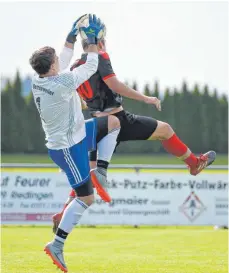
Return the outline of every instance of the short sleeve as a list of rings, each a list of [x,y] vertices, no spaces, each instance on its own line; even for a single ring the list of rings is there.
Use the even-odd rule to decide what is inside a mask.
[[[104,52],[100,52],[99,55],[99,60],[98,69],[99,73],[103,80],[105,80],[111,77],[115,76],[115,74],[112,67],[110,59],[108,53]]]

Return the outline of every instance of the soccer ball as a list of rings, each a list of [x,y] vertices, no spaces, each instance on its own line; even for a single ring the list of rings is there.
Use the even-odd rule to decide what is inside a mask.
[[[83,27],[88,27],[89,25],[89,14],[85,15],[77,24],[78,28]],[[104,29],[100,31],[98,35],[98,39],[104,38],[106,35],[106,26]],[[82,39],[87,39],[87,36],[83,30],[80,30],[80,35]]]

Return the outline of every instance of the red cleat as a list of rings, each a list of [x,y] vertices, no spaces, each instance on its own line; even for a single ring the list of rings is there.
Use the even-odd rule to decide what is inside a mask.
[[[215,160],[216,156],[216,153],[214,151],[210,151],[206,153],[203,155],[199,155],[201,156],[197,157],[198,161],[197,165],[194,167],[189,167],[190,169],[190,174],[195,176],[196,175],[198,174],[204,169],[208,166],[212,164]]]
[[[103,200],[106,202],[111,202],[111,198],[106,190],[106,186],[107,180],[106,182],[106,177],[102,175],[95,170],[91,170],[91,177],[94,188],[95,187],[98,194],[101,198]]]

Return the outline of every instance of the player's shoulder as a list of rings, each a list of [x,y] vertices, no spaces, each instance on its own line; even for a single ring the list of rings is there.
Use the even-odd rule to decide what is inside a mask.
[[[109,54],[107,52],[103,51],[99,51],[99,57],[106,60],[110,60]]]

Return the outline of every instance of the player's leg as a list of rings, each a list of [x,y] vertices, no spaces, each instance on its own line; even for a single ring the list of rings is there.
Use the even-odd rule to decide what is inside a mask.
[[[56,233],[58,227],[64,212],[67,207],[71,202],[75,197],[76,199],[76,192],[73,188],[70,192],[68,199],[67,199],[61,212],[57,213],[52,216],[53,226],[53,233]]]
[[[157,121],[157,127],[153,134],[150,136],[149,140],[160,140],[165,150],[169,153],[175,156],[186,163],[188,166],[190,170],[190,174],[195,175],[199,173],[205,168],[213,163],[216,157],[216,153],[214,151],[210,151],[198,157],[194,155],[186,144],[185,145],[182,141],[176,134],[172,128],[168,123],[160,121]]]
[[[156,120],[152,118],[143,116],[135,115],[126,112],[121,118],[121,129],[119,139],[120,141],[137,140],[160,140],[163,146],[167,152],[179,158],[185,162],[189,166],[191,175],[195,175],[202,171],[206,167],[213,163],[217,154],[213,151],[210,151],[203,155],[196,157],[191,151],[178,137],[172,128],[169,124],[161,121]]]
[[[170,125],[167,123],[153,119],[153,118],[135,115],[123,111],[117,115],[121,123],[121,129],[119,137],[119,141],[138,140],[160,140],[162,144],[166,151],[179,158],[185,162],[189,166],[191,175],[195,175],[202,171],[206,167],[213,163],[217,154],[214,151],[210,151],[200,157],[196,157],[191,151],[177,136]],[[95,162],[93,160],[92,164]],[[95,157],[95,153],[93,156]]]
[[[95,185],[95,183],[93,183],[97,189],[97,191],[100,191],[101,193],[105,190],[107,193],[107,170],[114,151],[117,143],[117,138],[120,131],[120,123],[118,118],[114,116],[109,116],[97,118],[95,119],[97,123],[98,133],[96,137],[98,156],[97,160],[96,167],[92,173],[92,183],[93,181],[94,175],[98,178],[101,185],[103,187],[100,187],[100,185]],[[90,160],[90,165],[91,167],[96,164],[94,164]],[[89,154],[90,158],[91,160],[91,154],[90,156]],[[99,195],[102,197],[100,193]]]
[[[70,204],[66,208],[64,212],[58,228],[56,232],[55,236],[52,242],[48,243],[45,248],[46,253],[50,256],[53,261],[59,268],[65,272],[67,272],[67,268],[64,260],[63,253],[64,244],[66,239],[68,235],[78,223],[83,214],[88,207],[93,203],[94,199],[93,188],[91,180],[90,173],[88,153],[86,139],[68,149],[58,150],[49,150],[49,154],[52,159],[66,174],[68,179],[71,186],[77,193],[77,198],[74,198]]]
[[[109,199],[106,198],[107,189],[106,191],[106,185],[107,169],[116,145],[117,141],[117,137],[119,133],[120,129],[120,123],[118,118],[114,116],[108,116],[95,119],[96,123],[93,123],[93,119],[86,122],[86,128],[87,136],[88,150],[93,150],[89,152],[90,166],[91,169],[96,169],[95,175],[99,178],[100,183],[103,186],[98,185],[98,181],[93,180],[93,184],[96,184],[96,188],[99,195],[104,199],[104,193],[105,195],[105,201]],[[66,202],[61,212],[53,215],[53,232],[55,233],[64,212],[69,203],[76,197],[76,193],[74,189],[72,189]],[[98,162],[97,159],[97,149],[93,151],[96,145],[97,142],[99,152],[98,153]],[[93,128],[94,124],[96,125],[96,132]],[[96,135],[96,139],[92,138],[95,133]]]
[[[112,200],[110,198],[108,201],[107,194],[107,169],[117,143],[117,139],[120,129],[120,123],[118,117],[112,116],[107,116],[98,118],[94,118],[86,121],[86,130],[88,145],[88,150],[93,154],[94,158],[93,163],[90,159],[90,166],[92,170],[91,173],[92,181],[98,193],[104,201],[109,202]],[[71,192],[70,196],[75,193]],[[96,152],[95,147],[97,146],[97,150]],[[98,160],[97,157],[97,152],[98,151]],[[90,155],[89,155],[91,160],[91,153]]]

